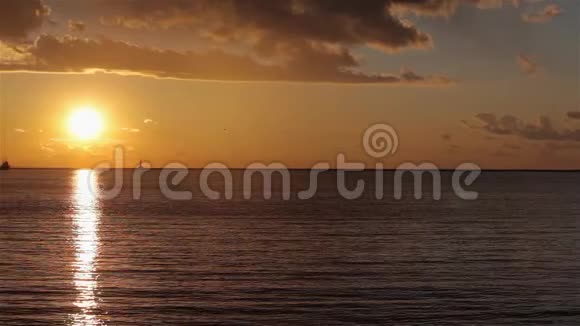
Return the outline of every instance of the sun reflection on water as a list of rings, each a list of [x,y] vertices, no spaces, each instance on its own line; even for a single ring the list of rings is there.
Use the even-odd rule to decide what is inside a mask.
[[[74,304],[80,309],[80,312],[72,316],[72,325],[105,325],[97,316],[96,313],[98,307],[97,292],[97,278],[95,260],[99,251],[99,241],[98,232],[100,216],[97,199],[91,190],[91,183],[95,182],[95,175],[89,170],[78,170],[73,180],[74,184],[73,203],[74,207],[73,224],[73,229],[75,252],[76,255],[74,265],[74,284],[77,291],[77,297]]]

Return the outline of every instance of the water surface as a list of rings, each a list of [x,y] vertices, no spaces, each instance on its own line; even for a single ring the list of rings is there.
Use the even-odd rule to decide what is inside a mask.
[[[209,200],[196,190],[191,201],[176,202],[165,199],[157,188],[158,171],[146,176],[142,200],[133,200],[129,189],[111,201],[96,199],[87,186],[91,176],[84,170],[13,170],[0,172],[0,325],[175,325],[179,324],[306,325],[425,324],[490,325],[537,324],[576,325],[580,324],[579,287],[580,268],[577,253],[580,174],[567,173],[485,173],[473,187],[480,192],[479,200],[468,202],[457,199],[446,185],[442,200],[415,200],[408,194],[400,202],[387,195],[380,201],[369,195],[351,202],[341,198],[336,191],[334,173],[323,174],[319,193],[312,200],[282,200],[277,192],[271,200],[241,198],[241,186],[236,185],[234,200]],[[309,178],[306,171],[294,171],[292,177],[293,189],[303,188]],[[372,187],[374,176],[370,171],[352,174],[351,180],[362,178]],[[181,188],[194,189],[200,173],[194,170]],[[102,176],[101,184],[111,183],[110,176]],[[212,185],[218,190],[223,185],[216,179]],[[393,189],[387,182],[385,193]]]

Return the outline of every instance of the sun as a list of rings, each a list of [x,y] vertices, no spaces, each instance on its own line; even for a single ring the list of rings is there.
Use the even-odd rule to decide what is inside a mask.
[[[77,109],[73,112],[71,114],[68,121],[68,128],[70,133],[75,137],[82,140],[89,140],[97,138],[100,136],[103,130],[103,121],[100,113],[92,108],[90,107],[83,107]]]

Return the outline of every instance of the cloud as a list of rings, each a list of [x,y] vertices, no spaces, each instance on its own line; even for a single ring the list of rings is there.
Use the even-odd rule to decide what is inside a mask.
[[[178,35],[192,41],[190,45],[201,52],[182,52],[146,47],[144,43],[132,44],[105,36],[97,40],[88,40],[70,37],[42,36],[26,49],[27,59],[6,63],[4,52],[0,58],[0,68],[13,71],[70,72],[76,73],[100,70],[125,74],[135,74],[167,78],[243,81],[297,81],[301,82],[368,83],[399,85],[449,85],[455,82],[447,76],[424,76],[407,69],[398,73],[363,72],[354,50],[363,47],[371,47],[388,53],[412,49],[429,50],[433,45],[432,37],[403,15],[409,14],[436,17],[448,17],[456,13],[459,6],[464,5],[485,9],[519,5],[520,0],[367,0],[363,1],[315,0],[221,0],[163,0],[86,0],[99,10],[92,13],[104,24],[141,30],[145,33],[174,29]],[[45,21],[50,9],[39,0],[3,0],[0,5],[0,24],[0,40],[27,37]],[[84,21],[68,20],[69,31],[76,34],[86,29]],[[122,32],[118,35],[133,35]],[[138,37],[142,42],[147,37]]]
[[[498,118],[495,114],[487,113],[481,113],[475,116],[483,125],[478,128],[490,134],[501,136],[515,136],[529,140],[540,141],[567,141],[580,142],[580,129],[558,129],[554,127],[550,118],[542,116],[537,123],[530,123],[523,121],[512,115],[505,115]]]
[[[431,46],[431,38],[411,24],[391,14],[390,10],[393,5],[410,2],[402,0],[332,1],[306,0],[280,1],[247,0],[243,1],[229,0],[218,1],[210,0],[189,1],[175,0],[143,0],[139,1],[103,0],[107,8],[107,14],[103,17],[102,22],[138,29],[165,29],[186,27],[190,30],[207,37],[228,42],[244,42],[257,49],[265,47],[271,50],[293,47],[294,41],[338,45],[367,45],[388,50],[397,50],[405,48],[425,48]],[[440,0],[412,1],[414,8],[427,10],[431,7],[436,7]]]
[[[569,111],[571,112],[567,112],[567,117],[571,119],[580,119],[580,111]]]
[[[21,128],[15,128],[14,131],[18,133],[26,133],[26,130]]]
[[[62,154],[69,154],[73,153],[80,154],[84,154],[94,156],[100,156],[109,154],[114,146],[127,143],[124,140],[108,138],[101,138],[97,140],[94,140],[89,143],[71,138],[51,138],[39,143],[40,150],[51,156]]]
[[[533,75],[537,73],[540,69],[540,65],[535,62],[530,56],[522,54],[521,54],[516,57],[516,61],[520,68],[522,72],[529,75]]]
[[[28,54],[21,51],[18,47],[11,43],[5,42],[0,41],[0,63],[6,64],[22,62],[22,61],[27,59]]]
[[[554,4],[549,4],[542,9],[538,11],[522,14],[522,20],[529,23],[545,23],[551,21],[555,17],[561,15],[563,11],[558,5]]]
[[[455,82],[446,76],[425,76],[419,75],[408,69],[404,69],[398,74],[374,74],[364,73],[359,70],[359,63],[349,51],[343,48],[318,46],[303,42],[300,52],[293,53],[292,59],[287,62],[279,64],[262,64],[248,56],[236,55],[217,50],[205,53],[187,52],[180,52],[143,47],[124,42],[107,39],[95,40],[71,37],[58,38],[50,35],[41,35],[34,44],[24,50],[27,54],[26,58],[16,63],[0,64],[0,69],[7,71],[80,72],[92,72],[101,70],[109,72],[135,74],[165,78],[242,81],[298,81],[302,82],[363,83],[417,85],[429,86],[449,85]]]
[[[50,13],[50,9],[40,0],[2,0],[0,3],[0,39],[11,42],[24,40],[30,32],[39,28],[43,24],[44,20]]]
[[[284,51],[295,47],[295,42],[304,42],[346,47],[359,46],[368,46],[388,51],[395,51],[411,48],[425,49],[432,47],[432,41],[429,35],[421,31],[409,21],[400,17],[409,14],[448,17],[455,13],[460,4],[473,5],[481,9],[500,8],[506,3],[517,4],[518,0],[367,0],[363,1],[277,0],[264,1],[260,0],[202,0],[194,1],[172,0],[142,0],[138,1],[124,0],[101,0],[100,4],[103,9],[102,24],[123,26],[131,29],[162,30],[177,28],[191,32],[197,36],[230,44],[242,44],[261,55],[284,54],[278,50]]]
[[[147,127],[154,126],[155,124],[155,126],[159,124],[159,122],[149,118],[145,118],[143,122],[146,126]]]
[[[86,26],[84,22],[76,20],[69,20],[68,23],[68,27],[69,31],[74,33],[77,32],[84,32],[86,28]]]
[[[89,144],[71,143],[67,143],[61,140],[53,140],[51,139],[44,143],[40,143],[39,146],[40,151],[44,152],[45,155],[52,158],[61,155],[82,155],[99,156],[103,152],[106,147],[100,144]]]
[[[40,148],[41,151],[45,152],[50,155],[51,155],[55,154],[57,150],[54,148],[54,144],[52,143],[41,144],[43,143],[39,144]]]

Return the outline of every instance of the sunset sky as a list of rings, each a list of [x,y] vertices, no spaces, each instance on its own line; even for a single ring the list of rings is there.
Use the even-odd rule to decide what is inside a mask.
[[[485,168],[562,169],[580,168],[579,58],[580,2],[575,0],[546,1],[538,0],[378,0],[356,1],[314,0],[261,1],[111,0],[4,0],[0,2],[0,35],[1,105],[7,145],[6,152],[12,165],[20,167],[89,167],[111,157],[114,145],[123,145],[128,152],[126,165],[133,166],[142,158],[158,166],[177,160],[191,167],[201,167],[210,162],[222,162],[240,168],[252,162],[282,162],[291,167],[306,168],[320,161],[334,162],[338,153],[345,153],[349,160],[361,160],[373,166],[376,160],[365,153],[360,141],[365,128],[377,122],[388,123],[397,130],[400,142],[397,154],[381,161],[389,168],[405,161],[429,161],[450,169],[462,162],[473,162]],[[70,129],[71,114],[86,107],[100,115],[103,131],[87,140]]]

